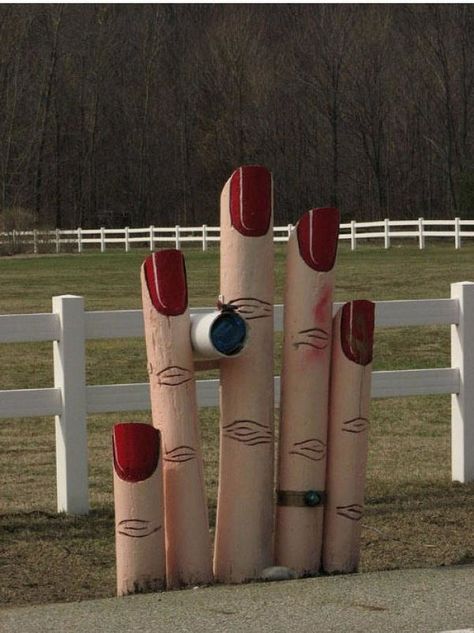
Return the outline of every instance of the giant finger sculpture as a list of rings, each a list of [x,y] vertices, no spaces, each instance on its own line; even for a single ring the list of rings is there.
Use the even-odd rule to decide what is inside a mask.
[[[364,502],[364,491],[368,446],[368,413],[370,396],[374,320],[374,304],[363,299],[344,304],[334,318],[332,356],[329,433],[328,440],[327,497],[325,512],[323,550],[323,569],[327,572],[351,572],[357,570],[359,560],[361,524]]]
[[[224,187],[221,196],[221,292],[226,305],[234,308],[248,322],[250,329],[248,345],[238,358],[220,361],[220,464],[214,564],[215,578],[222,582],[241,582],[258,577],[264,568],[272,564],[274,447],[273,401],[273,263],[272,198],[272,176],[266,168],[259,166],[244,166],[234,172]]]
[[[160,433],[150,425],[139,423],[123,423],[114,425],[113,434],[114,487],[117,576],[117,595],[122,596],[130,593],[162,590],[165,584],[165,562],[163,516],[162,472],[160,456]]]
[[[284,335],[281,383],[280,428],[275,551],[276,564],[290,567],[301,576],[312,575],[319,572],[322,545],[323,511],[325,483],[332,318],[332,300],[339,225],[339,211],[333,208],[310,209],[299,221],[288,242],[284,308]]]
[[[212,570],[207,508],[200,443],[192,350],[190,338],[190,320],[188,308],[187,283],[184,259],[180,251],[171,249],[157,252],[147,258],[141,268],[143,309],[153,423],[162,433],[165,519],[166,571],[168,588],[174,588],[195,584],[209,583],[212,579]]]

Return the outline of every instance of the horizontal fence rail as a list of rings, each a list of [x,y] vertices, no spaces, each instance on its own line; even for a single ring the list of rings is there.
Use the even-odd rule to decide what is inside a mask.
[[[134,247],[147,248],[151,251],[160,246],[171,245],[178,249],[189,243],[199,243],[205,252],[211,244],[220,242],[220,228],[205,225],[186,227],[177,225],[173,227],[156,227],[152,225],[144,228],[108,228],[86,229],[14,231],[0,233],[0,248],[13,250],[25,249],[35,253],[46,250],[52,250],[58,253],[64,250],[73,250],[81,253],[87,247],[99,247],[101,252],[105,252],[108,246],[114,247],[121,246],[127,253]],[[376,240],[382,242],[385,249],[390,248],[392,241],[398,239],[414,239],[421,250],[425,248],[426,238],[438,238],[449,239],[456,249],[460,249],[464,239],[474,237],[474,221],[457,218],[445,220],[431,220],[419,218],[412,220],[384,220],[369,222],[359,222],[353,221],[341,224],[339,240],[348,241],[352,250],[356,249],[358,243]],[[275,242],[286,242],[293,228],[292,223],[285,226],[277,226],[273,228]]]
[[[104,311],[85,312],[83,297],[66,295],[53,298],[53,312],[45,314],[0,315],[0,343],[47,341],[53,342],[55,386],[50,388],[0,391],[0,418],[55,416],[58,499],[58,510],[79,514],[88,513],[87,441],[86,414],[126,411],[150,410],[149,383],[105,385],[85,385],[85,343],[87,339],[144,337],[142,310]],[[376,301],[376,328],[444,325],[451,326],[451,367],[373,372],[372,396],[376,398],[440,394],[452,394],[451,436],[452,440],[452,479],[463,482],[474,480],[474,283],[463,282],[452,285],[451,298],[430,300]],[[213,407],[219,404],[219,383],[215,380],[196,380],[199,407]],[[283,329],[283,306],[277,305],[274,310],[275,331]],[[275,406],[279,405],[279,377],[275,376]],[[210,312],[213,308],[191,308],[191,314]],[[334,305],[334,313],[342,304],[338,303]]]

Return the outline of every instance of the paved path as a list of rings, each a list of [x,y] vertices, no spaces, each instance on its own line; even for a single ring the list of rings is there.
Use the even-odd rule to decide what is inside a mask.
[[[57,604],[0,610],[0,633],[6,633],[202,633],[258,633],[263,632],[280,633],[294,631],[298,633],[435,633],[460,631],[474,633],[474,564],[456,567],[416,570],[407,570],[235,586],[221,586],[121,598]]]

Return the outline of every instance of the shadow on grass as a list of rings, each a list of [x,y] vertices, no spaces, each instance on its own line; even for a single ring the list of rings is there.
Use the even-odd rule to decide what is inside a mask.
[[[80,600],[115,596],[114,516],[112,506],[106,505],[93,509],[88,516],[76,517],[39,511],[0,514],[0,602],[3,606]],[[420,482],[420,485],[408,484],[389,494],[368,497],[365,517],[362,522],[362,554],[360,570],[364,572],[388,569],[436,566],[471,563],[474,558],[474,518],[471,507],[474,485],[446,484]],[[211,502],[210,514],[212,522],[215,515],[215,504]]]
[[[375,514],[380,511],[392,514],[395,508],[398,512],[408,510],[415,506],[418,510],[426,510],[440,511],[458,507],[464,507],[471,504],[474,493],[474,484],[462,484],[455,482],[436,482],[436,484],[424,481],[414,484],[410,482],[398,487],[393,493],[374,496],[366,496],[367,513]]]
[[[114,535],[114,515],[113,508],[105,508],[93,509],[87,516],[70,516],[63,513],[53,513],[37,511],[4,514],[0,515],[0,535],[4,543],[9,537],[16,540],[21,537],[22,533],[27,533],[30,539],[35,538],[43,540],[79,539],[90,540],[96,540],[99,534]]]
[[[14,605],[69,601],[113,596],[115,592],[114,525],[112,508],[100,508],[92,511],[88,516],[76,517],[35,511],[0,515],[0,559],[0,603],[4,605]]]

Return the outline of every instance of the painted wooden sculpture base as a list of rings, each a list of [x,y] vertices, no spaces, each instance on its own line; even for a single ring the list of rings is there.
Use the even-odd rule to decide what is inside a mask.
[[[281,391],[280,437],[275,539],[274,524],[273,261],[273,197],[271,173],[262,166],[246,166],[234,171],[221,194],[221,294],[229,314],[243,316],[248,327],[248,343],[239,356],[220,359],[220,456],[214,563],[215,580],[226,583],[239,583],[260,578],[274,563],[301,577],[319,573],[322,559],[325,572],[352,571],[357,568],[367,453],[367,426],[373,338],[373,303],[358,300],[346,305],[332,321],[332,300],[340,214],[333,208],[312,209],[302,216],[288,242]],[[146,258],[141,271],[143,309],[153,425],[123,424],[114,428],[114,485],[116,508],[117,594],[164,588],[165,580],[169,589],[209,583],[213,580],[207,508],[200,443],[194,368],[218,365],[210,355],[207,337],[202,357],[193,358],[192,335],[199,338],[197,321],[192,334],[184,258],[180,251],[166,248]],[[161,456],[156,446],[161,433]]]

